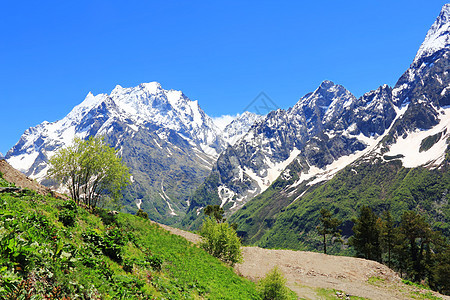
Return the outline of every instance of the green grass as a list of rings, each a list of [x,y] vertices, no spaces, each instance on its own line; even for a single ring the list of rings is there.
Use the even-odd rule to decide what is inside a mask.
[[[320,299],[326,299],[324,300],[333,299],[340,299],[337,297],[337,293],[345,294],[345,292],[333,289],[320,288],[316,288],[318,289],[315,289],[316,294],[319,298]],[[350,295],[349,299],[359,300],[366,299],[366,298],[355,296]],[[342,298],[345,299],[345,297]]]
[[[430,288],[424,285],[413,282],[409,280],[403,279],[402,278],[402,283],[422,289],[430,290]]]
[[[436,300],[440,300],[443,298],[439,297],[438,297],[432,294],[433,293],[429,291],[425,292],[415,291],[417,292],[414,292],[410,293],[411,298],[416,299],[425,299]]]
[[[82,298],[103,299],[259,299],[254,283],[235,274],[232,268],[181,237],[171,234],[148,220],[127,214],[120,214],[112,218],[100,210],[93,214],[79,207],[75,210],[75,222],[73,227],[65,227],[58,219],[64,209],[64,201],[39,195],[29,191],[18,194],[0,194],[0,298],[21,298],[28,292],[39,296],[50,295],[57,299],[74,298],[77,293]]]
[[[369,284],[375,285],[377,286],[385,282],[385,279],[377,277],[378,276],[373,276],[369,278],[368,281]]]
[[[416,288],[416,290],[411,292],[410,293],[411,298],[416,299],[427,299],[434,300],[443,299],[440,297],[438,297],[434,295],[431,291],[431,289],[427,286],[410,281],[411,280],[402,279],[402,283],[412,287]]]

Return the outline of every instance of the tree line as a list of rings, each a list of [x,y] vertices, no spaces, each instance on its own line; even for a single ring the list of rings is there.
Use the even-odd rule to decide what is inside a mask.
[[[399,272],[401,277],[420,283],[424,283],[444,294],[450,294],[450,244],[440,231],[435,231],[423,216],[413,211],[405,211],[399,222],[395,222],[388,210],[377,216],[369,206],[361,206],[358,218],[354,219],[353,234],[348,241],[348,245],[354,248],[357,257],[373,260],[386,264],[391,268]],[[320,212],[320,224],[317,228],[319,234],[323,237],[324,253],[326,253],[327,239],[333,241],[340,240],[341,233],[339,227],[342,222],[331,214],[329,210],[322,208]]]

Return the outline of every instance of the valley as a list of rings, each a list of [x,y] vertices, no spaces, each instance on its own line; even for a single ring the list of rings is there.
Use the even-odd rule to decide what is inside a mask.
[[[285,274],[288,286],[300,299],[343,298],[342,293],[365,299],[450,298],[429,290],[427,286],[448,294],[448,280],[450,221],[450,4],[445,4],[429,29],[413,60],[393,86],[383,84],[357,97],[341,84],[325,79],[313,90],[300,97],[287,109],[278,108],[264,115],[243,111],[221,124],[202,109],[198,100],[192,100],[180,90],[170,89],[155,81],[128,87],[117,86],[109,92],[95,95],[91,92],[62,119],[29,127],[4,156],[0,153],[1,204],[0,221],[3,225],[0,236],[5,250],[1,275],[11,281],[10,291],[0,290],[4,294],[30,282],[39,272],[45,289],[60,287],[67,293],[87,292],[88,278],[96,284],[90,291],[113,299],[130,291],[134,294],[179,299],[257,298],[257,282],[276,265]],[[70,203],[67,188],[48,176],[50,158],[73,143],[74,138],[85,140],[91,137],[103,138],[119,155],[129,170],[130,185],[121,191],[121,203],[104,200],[104,207],[89,212]],[[205,219],[206,209],[224,211],[216,223],[228,222],[243,244],[243,261],[233,268],[210,256],[198,246],[202,238],[197,235]],[[376,238],[365,244],[369,254],[363,253],[355,241],[356,225],[363,220],[363,211],[369,212]],[[319,233],[327,212],[337,221],[335,232]],[[163,269],[150,265],[160,258],[166,262]],[[43,264],[53,261],[52,270],[44,270]],[[390,241],[386,242],[388,222],[391,230]],[[65,216],[75,223],[74,227],[66,225]],[[362,259],[376,256],[378,262]],[[106,245],[113,239],[119,246]],[[64,274],[72,274],[69,280],[64,279]],[[24,239],[17,238],[16,229]]]

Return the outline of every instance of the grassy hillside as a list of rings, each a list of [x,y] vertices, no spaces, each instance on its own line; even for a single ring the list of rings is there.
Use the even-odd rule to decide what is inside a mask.
[[[315,229],[319,222],[319,213],[321,206],[329,209],[339,218],[343,221],[342,229],[344,235],[351,235],[353,223],[351,220],[357,216],[361,206],[368,205],[379,215],[385,210],[389,210],[397,222],[402,213],[408,210],[415,210],[425,215],[434,228],[443,232],[446,236],[450,236],[450,207],[448,203],[448,190],[450,186],[450,176],[447,169],[431,170],[424,168],[407,169],[402,167],[399,160],[393,159],[385,163],[367,161],[361,163],[357,166],[350,166],[341,171],[331,180],[325,183],[310,187],[305,184],[292,188],[288,188],[290,183],[280,178],[265,192],[248,203],[239,211],[231,217],[231,221],[238,223],[238,231],[246,243],[271,248],[283,248],[309,250],[321,250],[322,243]],[[347,250],[337,247],[331,253],[345,254]],[[291,175],[295,176],[294,167]]]
[[[148,220],[127,214],[109,215],[104,211],[98,210],[93,214],[69,202],[24,190],[19,192],[0,193],[0,298],[12,299],[37,295],[37,299],[212,299],[258,299],[255,284],[235,274],[232,269],[196,246],[181,237],[173,235]],[[0,186],[12,186],[4,180],[0,179]]]

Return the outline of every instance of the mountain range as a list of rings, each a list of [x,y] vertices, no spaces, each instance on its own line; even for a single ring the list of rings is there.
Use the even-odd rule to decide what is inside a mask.
[[[447,223],[450,217],[447,194],[450,184],[447,171],[449,162],[450,88],[449,66],[450,44],[450,5],[446,4],[429,30],[412,63],[393,88],[386,84],[357,98],[342,86],[326,80],[314,91],[305,95],[292,108],[270,112],[262,121],[257,123],[236,143],[222,152],[205,181],[191,196],[189,211],[183,222],[183,227],[198,228],[202,208],[213,204],[222,206],[232,222],[237,223],[239,231],[245,242],[266,247],[278,247],[315,249],[317,242],[305,237],[313,232],[318,222],[318,212],[321,207],[327,207],[344,221],[342,229],[347,235],[351,235],[352,219],[357,216],[358,210],[363,204],[371,206],[378,214],[387,209],[393,209],[398,220],[401,211],[412,209],[422,211],[442,230],[449,234]]]
[[[7,161],[14,167],[42,183],[50,186],[55,183],[46,178],[48,167],[48,159],[60,148],[71,144],[74,137],[86,138],[90,136],[104,136],[109,144],[119,149],[124,161],[130,169],[132,186],[125,191],[125,210],[132,211],[141,208],[147,211],[152,219],[171,223],[184,213],[189,205],[187,195],[200,184],[210,171],[213,164],[218,155],[231,142],[239,138],[258,116],[248,112],[241,114],[221,131],[199,106],[197,101],[192,101],[180,91],[163,89],[158,82],[150,82],[131,88],[116,87],[110,94],[100,94],[95,96],[91,93],[64,118],[53,123],[45,122],[35,127],[27,129],[18,142],[6,155]]]
[[[107,142],[118,149],[131,171],[133,184],[125,191],[125,210],[145,209],[151,219],[188,228],[197,228],[201,221],[203,207],[214,204],[222,206],[230,220],[237,223],[239,232],[245,241],[269,247],[302,247],[298,236],[300,232],[311,241],[306,247],[313,244],[313,239],[308,236],[316,226],[319,207],[328,207],[344,220],[343,232],[350,234],[352,218],[362,204],[369,204],[379,213],[386,209],[395,209],[396,218],[405,209],[424,211],[434,224],[450,234],[447,224],[450,217],[447,194],[450,183],[447,175],[449,150],[450,94],[450,5],[446,4],[429,30],[412,63],[394,87],[383,85],[357,98],[344,87],[329,80],[323,81],[316,90],[301,97],[297,103],[287,110],[279,109],[262,116],[245,112],[222,130],[205,114],[196,101],[192,101],[180,91],[164,90],[156,81],[131,88],[116,87],[110,94],[89,95],[63,119],[52,123],[46,122],[26,130],[18,142],[5,156],[11,165],[46,185],[55,184],[45,178],[48,159],[57,150],[71,143],[74,136],[85,138],[92,135],[104,135]]]

